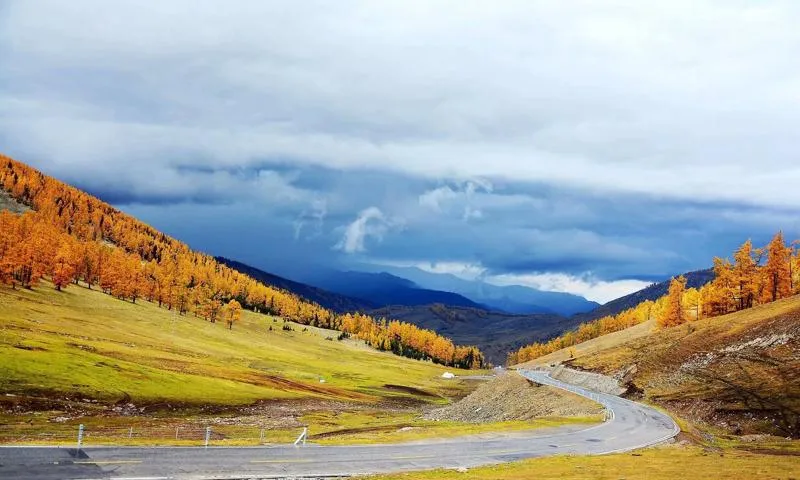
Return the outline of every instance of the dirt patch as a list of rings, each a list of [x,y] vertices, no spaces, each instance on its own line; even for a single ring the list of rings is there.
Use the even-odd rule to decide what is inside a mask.
[[[514,372],[510,372],[482,385],[471,394],[453,405],[430,411],[424,418],[431,420],[443,420],[482,423],[517,420],[529,420],[542,417],[588,416],[602,413],[602,407],[582,397],[548,386],[542,386],[531,382]]]
[[[397,385],[391,384],[385,384],[384,387],[386,389],[392,391],[400,392],[408,394],[420,396],[434,398],[438,397],[438,395],[410,386]]]
[[[17,344],[13,346],[15,348],[28,351],[46,351],[48,350],[42,347],[20,344]]]
[[[342,429],[310,435],[308,438],[312,440],[315,439],[321,439],[334,437],[344,435],[366,433],[389,432],[393,432],[402,429],[412,428],[415,425],[407,423],[399,423],[401,424],[384,425],[368,427],[352,428]]]

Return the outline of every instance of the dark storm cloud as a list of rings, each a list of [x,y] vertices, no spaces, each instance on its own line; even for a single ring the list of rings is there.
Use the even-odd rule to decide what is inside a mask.
[[[512,1],[489,5],[484,2],[297,2],[209,1],[133,2],[24,0],[2,3],[0,18],[0,139],[3,151],[123,207],[201,248],[269,266],[296,267],[304,263],[346,264],[381,261],[438,264],[520,282],[547,282],[558,288],[589,289],[601,284],[600,297],[619,292],[601,281],[648,280],[707,265],[712,255],[726,254],[747,236],[762,244],[779,227],[796,236],[800,195],[795,128],[800,122],[800,88],[798,6],[791,2],[732,3],[727,1],[593,2]],[[221,226],[209,234],[216,216]]]

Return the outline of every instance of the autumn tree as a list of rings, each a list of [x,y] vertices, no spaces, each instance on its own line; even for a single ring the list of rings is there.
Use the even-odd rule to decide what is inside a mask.
[[[78,258],[76,254],[76,250],[70,241],[66,240],[61,243],[54,259],[51,277],[56,290],[60,290],[71,283],[76,276],[77,270]]]
[[[685,307],[693,311],[695,320],[700,320],[702,317],[702,312],[703,306],[702,295],[700,291],[695,288],[691,288],[684,291],[683,303]]]
[[[679,325],[685,322],[686,318],[684,312],[682,300],[686,284],[686,280],[683,276],[679,276],[672,279],[670,283],[666,300],[666,306],[662,314],[658,319],[658,324],[663,328]]]
[[[762,276],[764,283],[764,287],[761,293],[761,299],[762,303],[766,303],[790,296],[791,294],[791,271],[790,267],[791,257],[790,250],[786,245],[784,241],[782,232],[778,232],[773,238],[767,247],[767,260],[762,270]]]
[[[239,320],[241,316],[241,304],[236,300],[232,298],[223,308],[223,316],[227,324],[229,329],[232,329],[233,324]]]
[[[737,305],[737,310],[740,310],[752,307],[756,298],[758,274],[758,265],[761,255],[761,249],[753,249],[751,240],[747,240],[734,254],[734,264],[730,272],[731,278],[731,282],[735,289],[735,294]]]

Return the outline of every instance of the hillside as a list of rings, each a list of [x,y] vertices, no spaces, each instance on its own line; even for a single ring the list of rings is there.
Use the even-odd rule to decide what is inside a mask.
[[[319,305],[339,313],[352,312],[362,312],[374,309],[377,305],[362,299],[346,296],[281,277],[240,262],[222,257],[214,257],[217,261],[251,277],[263,283],[288,291]]]
[[[141,406],[169,403],[186,406],[239,405],[266,400],[311,398],[372,403],[382,399],[403,398],[427,401],[459,392],[459,385],[440,379],[444,368],[427,362],[421,362],[374,350],[355,340],[337,340],[338,332],[300,325],[267,315],[245,312],[233,329],[192,316],[182,316],[147,302],[124,302],[97,291],[78,286],[59,292],[52,288],[14,290],[0,286],[0,388],[5,395],[0,400],[3,405],[61,406],[74,400],[94,399],[110,405],[123,400]]]
[[[422,328],[433,330],[457,342],[477,345],[491,363],[502,365],[508,352],[531,340],[538,341],[546,340],[578,325],[576,321],[553,314],[541,314],[517,315],[472,308],[447,306],[439,304],[423,306],[394,306],[373,310],[368,313],[375,317],[394,318],[414,324]]]
[[[362,314],[341,315],[284,290],[263,284],[164,234],[92,196],[10,158],[0,155],[0,186],[18,203],[30,206],[32,210],[19,214],[0,209],[0,284],[35,289],[45,277],[51,279],[56,289],[61,290],[82,280],[88,287],[97,286],[106,294],[133,302],[144,299],[182,315],[191,313],[212,323],[219,321],[232,326],[239,318],[242,308],[258,312],[268,312],[303,324],[334,329],[363,340],[374,347],[409,357],[455,366],[481,367],[483,355],[474,347],[456,345],[432,331],[424,331],[411,324],[394,321],[379,324],[372,318]]]
[[[581,323],[586,322],[608,316],[612,316],[634,307],[647,300],[654,301],[666,294],[669,286],[670,279],[650,285],[643,289],[611,301],[585,313],[578,314],[573,317]],[[683,274],[687,281],[686,288],[699,288],[714,280],[714,273],[712,269],[694,271]]]
[[[800,296],[795,296],[727,315],[693,322],[661,330],[654,330],[643,324],[577,345],[571,352],[563,350],[534,360],[523,365],[539,365],[563,360],[571,366],[615,376],[627,386],[630,394],[640,395],[679,414],[685,418],[717,428],[724,428],[737,434],[758,433],[771,433],[785,436],[800,437]]]

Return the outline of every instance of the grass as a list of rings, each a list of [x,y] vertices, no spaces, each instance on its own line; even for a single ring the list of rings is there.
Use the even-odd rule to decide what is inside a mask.
[[[601,416],[579,417],[550,417],[527,421],[510,421],[480,424],[430,421],[422,419],[418,413],[370,409],[361,411],[318,410],[301,415],[297,426],[273,428],[252,420],[229,425],[225,421],[236,417],[176,416],[85,416],[58,422],[52,422],[52,415],[38,413],[22,415],[0,415],[0,444],[21,444],[70,445],[75,443],[79,424],[85,425],[86,445],[172,445],[187,446],[203,444],[206,426],[211,426],[211,444],[218,446],[232,446],[288,443],[294,440],[306,424],[309,429],[309,442],[325,445],[339,445],[392,443],[498,432],[519,431],[578,424],[591,424],[602,420]]]
[[[622,345],[630,341],[648,336],[655,329],[655,322],[651,320],[620,331],[607,334],[549,354],[519,365],[521,368],[565,362],[573,358],[573,353],[575,358],[584,357],[604,350]]]
[[[418,479],[435,480],[456,479],[515,480],[576,478],[584,479],[633,480],[714,479],[800,479],[800,457],[768,454],[757,454],[733,450],[714,452],[695,446],[666,446],[642,450],[638,452],[600,456],[557,456],[540,458],[511,463],[472,469],[463,474],[452,470],[437,470],[426,472],[416,472],[368,477],[372,480],[399,480]]]
[[[197,445],[203,442],[206,426],[211,424],[213,445],[255,445],[265,443],[285,443],[295,439],[304,425],[309,425],[311,441],[323,444],[396,442],[498,431],[521,430],[600,420],[595,418],[550,418],[533,421],[480,424],[425,421],[414,408],[386,408],[387,403],[401,405],[444,404],[471,391],[476,381],[441,379],[444,370],[466,375],[477,372],[451,369],[374,350],[355,340],[336,341],[337,332],[288,323],[292,331],[283,330],[283,319],[246,312],[232,330],[191,316],[181,316],[146,302],[129,303],[77,285],[58,293],[47,283],[34,290],[0,289],[0,403],[27,413],[0,413],[0,443],[51,444],[73,444],[79,424],[85,424],[87,444]],[[264,400],[303,401],[318,399],[311,408],[299,408],[293,425],[272,425],[268,414],[242,413],[244,407]],[[147,413],[122,416],[109,410],[114,403],[147,407]]]
[[[46,284],[32,291],[0,287],[0,389],[5,394],[95,399],[101,402],[131,401],[138,404],[169,402],[179,405],[241,405],[267,399],[322,398],[364,402],[393,398],[408,398],[441,403],[470,389],[469,382],[441,379],[445,369],[460,374],[475,373],[450,369],[373,350],[354,340],[336,341],[337,332],[291,324],[292,331],[282,331],[283,320],[246,311],[232,330],[191,316],[181,316],[146,302],[125,302],[93,290],[75,286],[59,293]],[[405,390],[391,389],[385,385],[401,385],[413,388]]]
[[[321,444],[365,444],[406,442],[432,438],[441,438],[488,433],[502,431],[507,432],[529,430],[567,425],[599,423],[603,416],[575,417],[549,417],[526,421],[509,421],[479,424],[461,422],[420,420],[418,416],[407,413],[358,412],[353,414],[345,414],[333,415],[326,413],[305,416],[304,420],[315,427],[310,433],[310,441]]]

